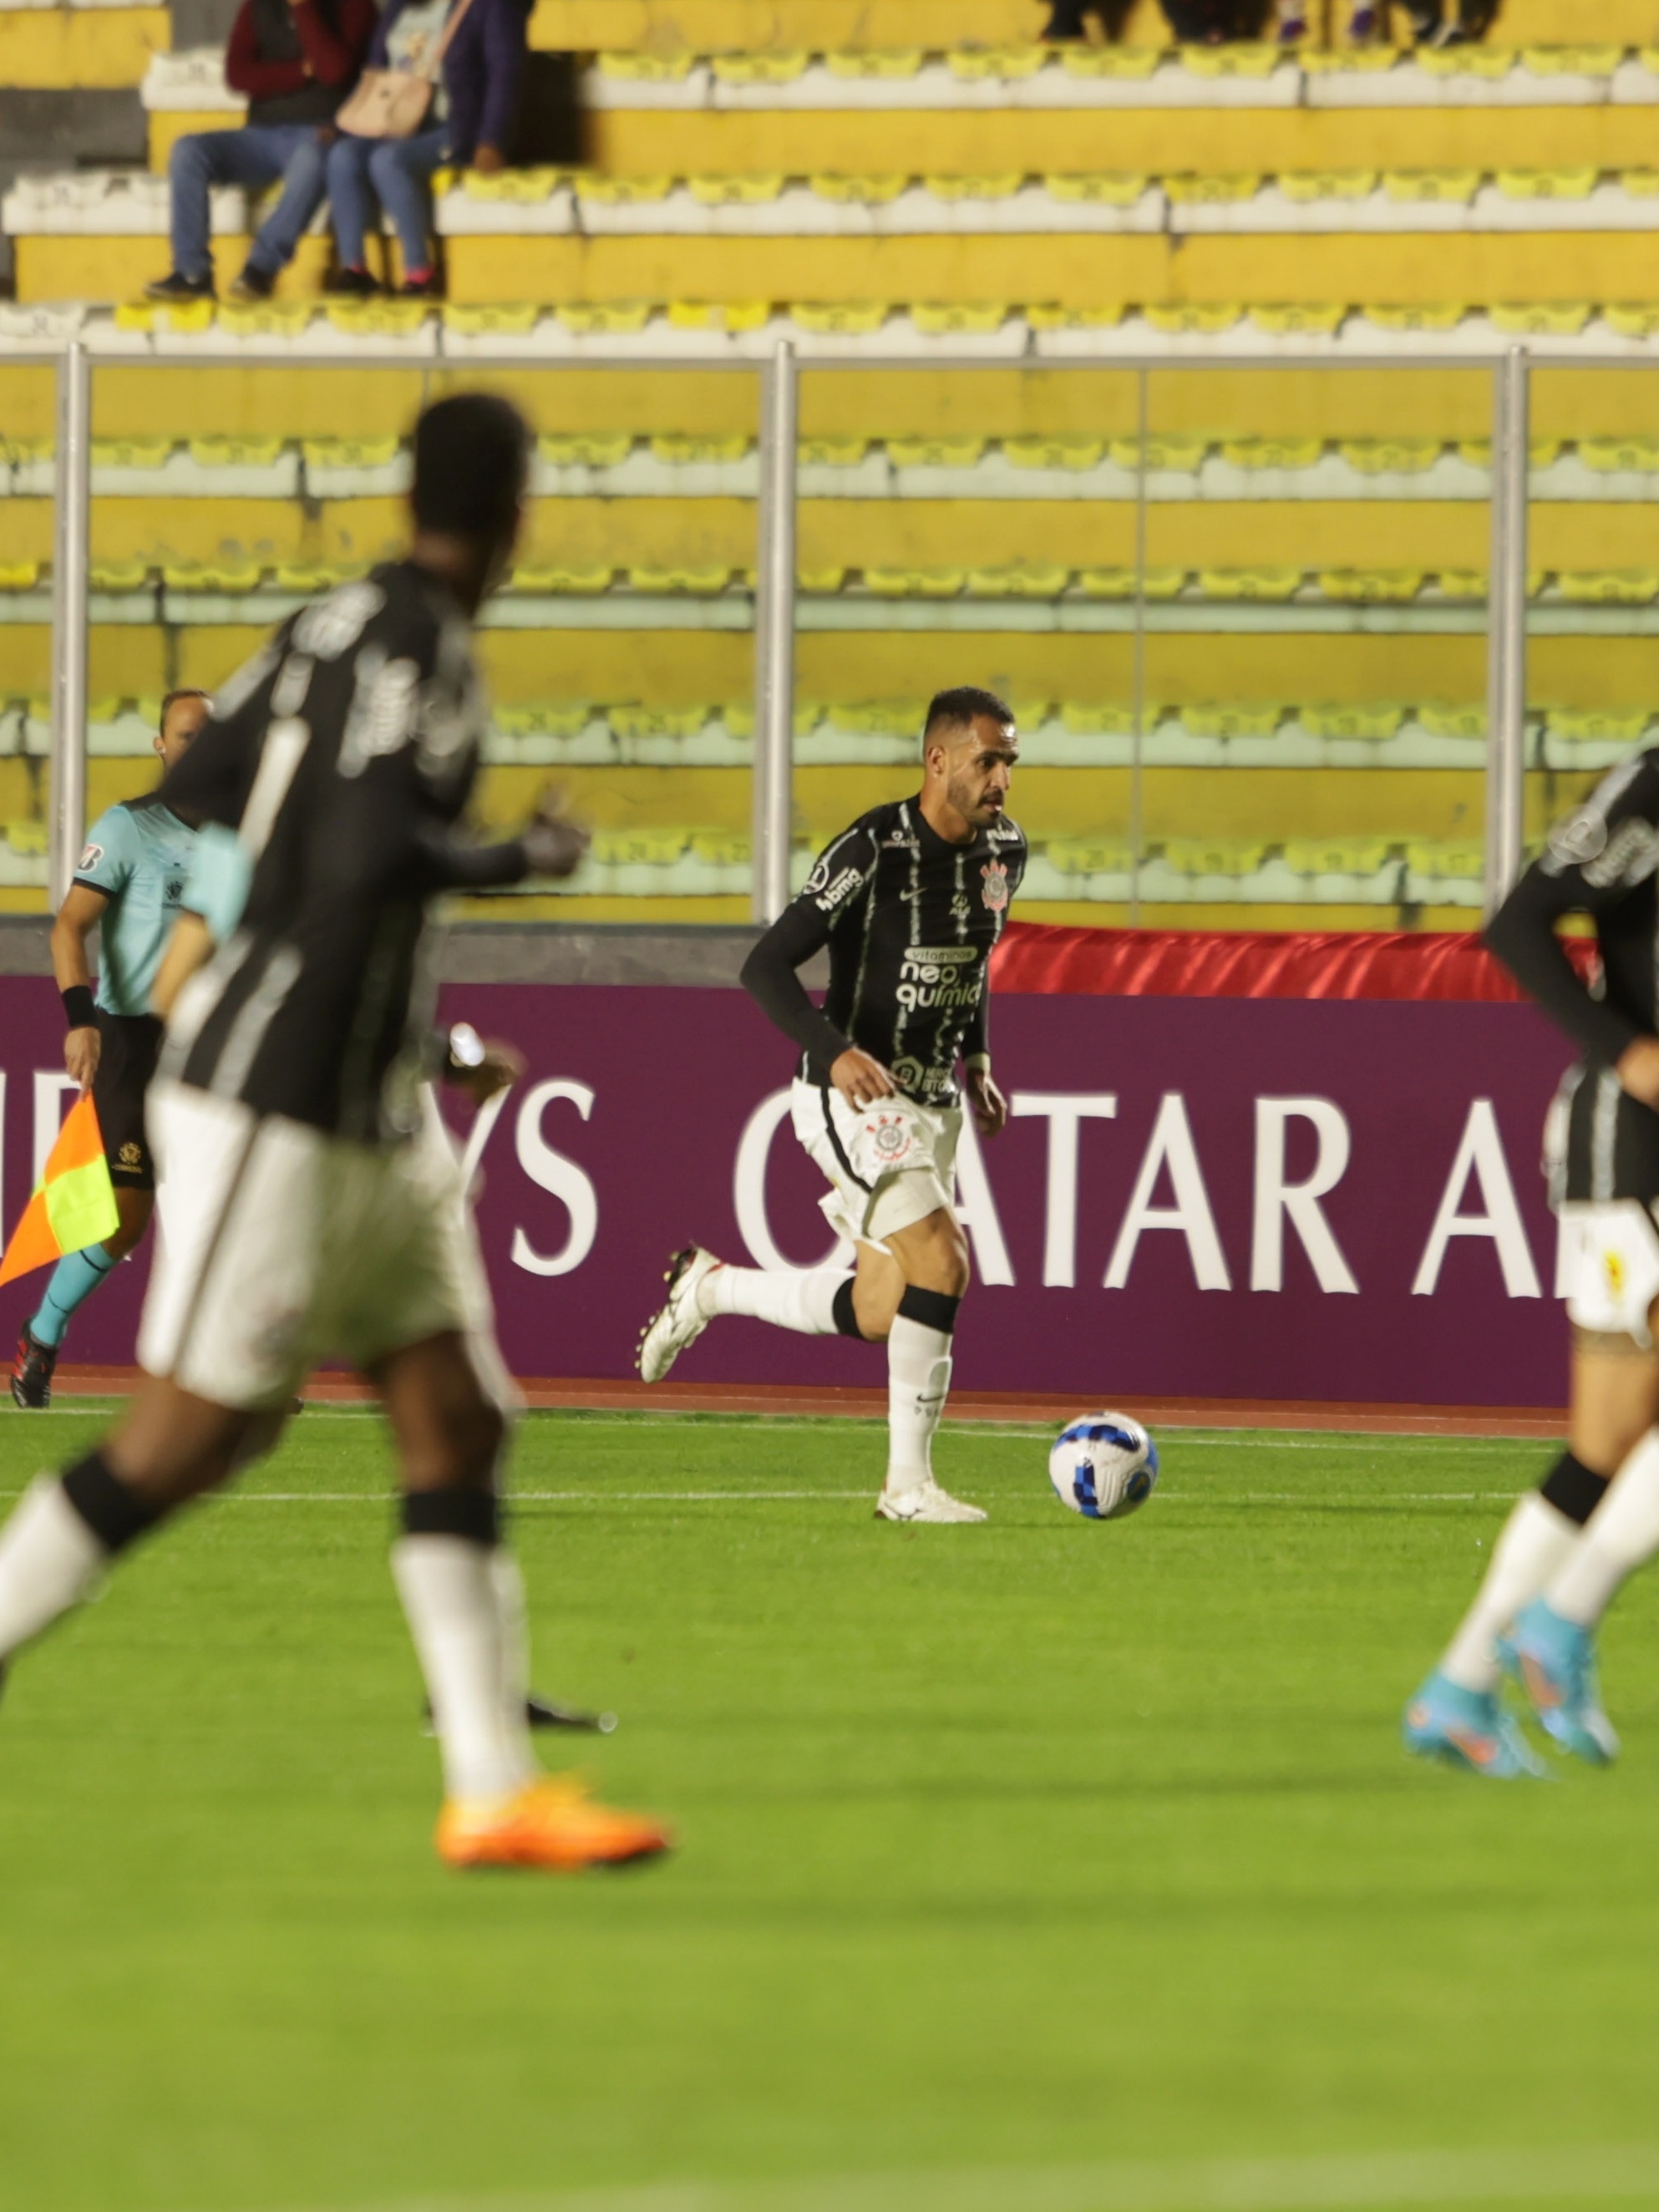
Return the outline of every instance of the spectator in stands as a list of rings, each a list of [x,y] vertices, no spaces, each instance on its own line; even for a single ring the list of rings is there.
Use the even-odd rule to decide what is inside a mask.
[[[514,119],[526,42],[525,0],[390,0],[368,58],[370,68],[415,70],[456,17],[424,127],[410,137],[367,139],[340,131],[327,156],[326,183],[340,266],[335,289],[362,297],[380,289],[367,265],[369,189],[397,232],[403,261],[403,295],[434,297],[440,287],[429,234],[429,181],[440,166],[466,167],[488,174],[505,167],[505,149]]]
[[[210,186],[234,184],[255,192],[282,179],[281,197],[253,240],[245,267],[231,288],[231,298],[246,301],[267,299],[322,201],[330,121],[357,76],[376,21],[374,0],[242,0],[231,32],[224,67],[227,85],[249,100],[242,128],[185,136],[175,143],[170,161],[172,271],[146,289],[146,297],[162,302],[213,297],[215,288],[210,243]]]

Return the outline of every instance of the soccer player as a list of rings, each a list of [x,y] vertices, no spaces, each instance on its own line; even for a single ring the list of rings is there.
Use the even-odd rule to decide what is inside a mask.
[[[1502,1672],[1516,1676],[1550,1738],[1591,1764],[1608,1764],[1620,1747],[1598,1692],[1594,1632],[1621,1584],[1659,1546],[1659,751],[1646,751],[1615,769],[1579,811],[1556,830],[1487,929],[1490,947],[1580,1048],[1551,1107],[1545,1133],[1546,1165],[1569,1257],[1566,1307],[1572,1334],[1570,1444],[1540,1486],[1519,1500],[1498,1540],[1482,1587],[1439,1664],[1407,1705],[1403,1732],[1408,1748],[1502,1778],[1541,1771],[1534,1753],[1498,1702]],[[1559,919],[1574,911],[1594,917],[1603,979],[1595,992],[1581,981],[1554,933]]]
[[[44,1409],[51,1401],[52,1376],[71,1316],[142,1239],[154,1208],[155,1169],[145,1133],[144,1103],[161,1040],[161,1024],[149,1011],[150,993],[167,939],[177,919],[195,842],[194,832],[156,793],[112,806],[94,824],[52,933],[52,960],[69,1025],[64,1057],[66,1070],[94,1098],[118,1207],[118,1228],[105,1243],[63,1257],[49,1279],[41,1304],[21,1331],[11,1376],[12,1396],[25,1409]],[[163,699],[153,748],[167,769],[181,759],[208,717],[208,697],[199,690],[182,689]],[[100,930],[100,976],[95,995],[91,987],[87,941],[94,927]]]
[[[436,1846],[448,1864],[570,1868],[648,1856],[667,1845],[659,1826],[591,1803],[574,1783],[541,1775],[532,1757],[525,1721],[521,1583],[503,1540],[496,1480],[514,1397],[493,1339],[489,1302],[452,1147],[436,1124],[425,1077],[445,1071],[481,1096],[517,1070],[505,1048],[461,1048],[441,1072],[427,1014],[425,916],[435,893],[570,872],[586,841],[548,811],[518,839],[482,848],[453,831],[474,782],[487,714],[471,649],[472,618],[508,567],[521,525],[531,434],[506,400],[461,393],[432,405],[416,424],[410,553],[298,612],[214,700],[210,724],[161,787],[164,802],[203,823],[186,906],[157,986],[168,1028],[149,1109],[165,1231],[145,1307],[138,1353],[146,1377],[114,1429],[58,1479],[37,1480],[0,1533],[0,1662],[76,1603],[130,1546],[224,1480],[283,1412],[308,1368],[331,1352],[371,1379],[394,1435],[404,1494],[392,1568],[434,1711],[447,1788]]]
[[[1026,841],[1005,811],[1018,745],[1013,714],[993,693],[966,686],[937,694],[926,714],[921,794],[872,810],[824,849],[801,892],[750,951],[741,980],[760,1006],[800,1050],[792,1103],[794,1133],[831,1185],[821,1205],[832,1226],[856,1247],[856,1269],[771,1270],[734,1267],[692,1246],[670,1261],[667,1300],[641,1334],[638,1370],[654,1383],[717,1314],[744,1314],[805,1334],[847,1336],[888,1345],[890,1458],[877,1515],[897,1522],[978,1522],[985,1513],[950,1496],[933,1477],[930,1447],[948,1395],[956,1317],[970,1275],[968,1247],[954,1207],[954,1161],[962,1118],[957,1067],[979,1132],[989,1139],[1003,1129],[1008,1109],[990,1073],[988,964],[1025,866]],[[795,971],[827,944],[831,976],[822,1011],[810,1000]]]

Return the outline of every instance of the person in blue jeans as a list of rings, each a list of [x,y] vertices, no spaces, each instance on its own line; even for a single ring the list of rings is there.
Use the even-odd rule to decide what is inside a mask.
[[[291,258],[323,198],[328,137],[334,113],[356,82],[376,21],[373,0],[242,0],[228,42],[225,71],[228,88],[248,98],[247,119],[241,128],[185,136],[176,142],[170,158],[172,268],[168,276],[146,287],[146,297],[162,303],[215,296],[210,231],[210,187],[237,185],[255,192],[283,179],[278,203],[260,228],[230,296],[244,301],[267,299],[280,271]]]
[[[526,44],[526,10],[522,0],[471,0],[447,47],[424,128],[407,139],[366,139],[341,131],[326,155],[326,184],[340,268],[336,289],[363,296],[380,289],[367,264],[366,237],[371,214],[370,194],[390,219],[400,242],[404,274],[401,292],[409,297],[434,296],[438,288],[429,230],[429,180],[439,166],[471,167],[485,173],[501,170],[514,117]],[[461,0],[391,0],[370,51],[367,67],[413,70],[421,67]]]

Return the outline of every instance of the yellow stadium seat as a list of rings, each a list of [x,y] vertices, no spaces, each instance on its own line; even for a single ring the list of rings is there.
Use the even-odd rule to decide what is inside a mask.
[[[625,301],[592,303],[562,302],[556,310],[558,319],[574,334],[586,336],[633,336],[643,331],[653,310],[649,301]]]
[[[14,851],[25,857],[34,858],[44,856],[49,850],[49,837],[46,825],[40,821],[15,820],[5,825],[6,838]]]
[[[539,305],[532,302],[471,306],[447,302],[442,308],[444,328],[463,337],[528,336],[544,312]]]
[[[1200,173],[1170,176],[1164,179],[1164,190],[1169,198],[1176,204],[1218,204],[1246,203],[1258,194],[1264,180],[1261,173],[1216,174]]]
[[[774,85],[793,82],[805,74],[811,58],[805,51],[716,55],[712,60],[713,73],[718,81],[739,85]]]
[[[1186,729],[1195,735],[1225,739],[1244,737],[1259,738],[1274,736],[1284,717],[1284,708],[1276,702],[1254,704],[1199,704],[1184,706],[1178,717]]]
[[[1267,42],[1239,42],[1217,46],[1182,46],[1177,55],[1182,65],[1194,76],[1208,79],[1235,78],[1261,79],[1271,76],[1281,59],[1281,49]]]
[[[1391,604],[1408,602],[1420,592],[1425,580],[1425,572],[1413,569],[1371,570],[1328,570],[1321,572],[1316,581],[1322,595],[1331,599],[1359,604]]]
[[[1222,459],[1231,466],[1247,471],[1267,470],[1296,471],[1316,466],[1324,453],[1323,441],[1318,438],[1249,438],[1224,439],[1220,448]]]
[[[769,301],[729,301],[717,304],[697,301],[673,301],[668,306],[667,319],[672,328],[696,331],[709,330],[736,333],[762,329],[771,316]]]
[[[95,468],[123,470],[154,470],[164,466],[174,442],[169,435],[155,438],[93,439],[91,449],[91,465]]]
[[[1543,76],[1566,74],[1601,76],[1612,76],[1623,58],[1623,48],[1610,45],[1582,45],[1554,47],[1522,47],[1519,57],[1521,66],[1531,74]]]
[[[33,589],[41,578],[41,564],[33,562],[0,562],[0,592],[27,592]]]
[[[331,590],[343,580],[349,572],[335,567],[299,562],[277,562],[272,571],[272,580],[279,591],[312,597]]]
[[[1588,467],[1597,471],[1627,471],[1650,472],[1659,469],[1659,436],[1580,437],[1576,448],[1579,459]]]
[[[1165,335],[1203,334],[1213,336],[1234,328],[1244,319],[1246,309],[1242,302],[1204,304],[1188,303],[1171,305],[1152,302],[1143,307],[1144,316],[1152,327]]]
[[[1571,200],[1587,198],[1597,185],[1599,172],[1593,166],[1568,168],[1529,168],[1500,169],[1496,173],[1497,186],[1503,196],[1513,199],[1545,198]]]
[[[1096,78],[1145,79],[1152,76],[1163,57],[1159,49],[1147,46],[1108,46],[1097,47],[1067,44],[1060,49],[1060,60],[1066,74],[1082,79]]]
[[[726,176],[694,176],[686,181],[690,196],[700,204],[708,206],[763,204],[775,201],[781,195],[787,180],[781,172],[763,174]]]
[[[1643,738],[1652,718],[1650,708],[1637,708],[1626,710],[1552,708],[1546,718],[1550,735],[1571,742],[1636,744]]]
[[[1044,188],[1053,198],[1061,203],[1131,206],[1139,201],[1151,182],[1147,173],[1129,172],[1119,173],[1079,174],[1047,173],[1041,179]]]
[[[1413,306],[1365,306],[1365,317],[1378,327],[1398,332],[1421,331],[1445,332],[1457,328],[1473,311],[1465,304],[1444,303]]]
[[[142,560],[111,562],[94,560],[90,566],[89,580],[93,592],[114,595],[134,592],[143,588],[150,578],[149,564]]]
[[[1172,838],[1164,842],[1162,856],[1167,866],[1179,873],[1194,877],[1216,875],[1244,878],[1255,873],[1261,866],[1267,848],[1259,842],[1216,838],[1207,839]]]
[[[881,597],[939,599],[957,596],[966,583],[965,569],[901,569],[868,567],[863,571],[865,585],[871,592]]]
[[[1563,598],[1575,604],[1647,605],[1659,593],[1659,568],[1622,571],[1561,573],[1557,580]]]
[[[542,459],[554,467],[582,466],[591,468],[607,468],[620,465],[631,452],[635,439],[630,431],[542,434],[538,437],[538,452]]]
[[[613,571],[608,565],[563,566],[520,562],[513,570],[512,586],[515,591],[557,596],[593,596],[606,592],[611,584]]]
[[[1403,203],[1429,201],[1464,203],[1472,201],[1481,183],[1481,173],[1476,168],[1384,172],[1382,187],[1389,198]]]
[[[1178,568],[1149,568],[1142,574],[1131,568],[1088,568],[1078,573],[1077,587],[1085,597],[1111,600],[1133,600],[1139,587],[1147,600],[1170,600],[1178,596],[1187,581],[1187,572]]]
[[[1007,303],[970,305],[917,303],[911,307],[912,319],[917,329],[927,335],[989,335],[1001,329],[1012,311]]]
[[[1465,600],[1484,600],[1489,596],[1489,578],[1486,573],[1474,570],[1448,569],[1439,572],[1438,584],[1441,593],[1449,598]]]
[[[556,190],[570,180],[573,173],[562,168],[545,167],[507,167],[488,174],[470,169],[462,173],[461,188],[465,197],[477,201],[514,204],[535,204],[545,202]]]
[[[650,450],[658,459],[674,466],[698,464],[728,463],[742,460],[750,450],[750,440],[742,434],[723,436],[665,434],[654,434],[650,441]]]
[[[1424,702],[1417,708],[1417,719],[1427,733],[1437,737],[1471,739],[1485,738],[1488,721],[1485,705]]]
[[[1645,339],[1659,333],[1659,303],[1611,303],[1602,307],[1601,313],[1608,326],[1620,335]]]
[[[1127,840],[1095,840],[1050,842],[1044,849],[1046,859],[1061,875],[1126,874],[1133,865],[1133,849]]]
[[[978,598],[1014,598],[1053,600],[1066,590],[1070,574],[1064,567],[1048,566],[1015,567],[977,568],[969,572],[966,586],[970,595]]]
[[[629,740],[650,738],[689,738],[696,734],[710,718],[710,709],[701,705],[673,709],[631,705],[614,705],[607,710],[611,726],[617,736]]]
[[[684,81],[690,74],[695,58],[688,52],[656,52],[643,51],[640,52],[601,52],[597,59],[600,75],[621,82],[672,82]]]
[[[1357,471],[1364,474],[1418,474],[1433,468],[1443,450],[1440,440],[1358,439],[1342,441],[1338,447],[1343,459]]]
[[[1105,440],[1082,436],[1061,435],[1046,438],[1030,437],[1004,439],[1002,449],[1005,459],[1015,468],[1048,471],[1086,471],[1099,465],[1106,455]]]
[[[393,298],[377,301],[341,302],[333,301],[325,302],[325,312],[331,325],[341,333],[360,338],[380,337],[400,338],[411,337],[418,331],[431,308],[420,299]]]
[[[1379,178],[1377,171],[1360,169],[1282,173],[1278,179],[1279,190],[1289,199],[1300,203],[1323,200],[1353,200],[1369,197],[1377,187]]]
[[[904,80],[918,75],[926,58],[923,50],[918,48],[881,52],[831,53],[824,58],[830,76],[843,79],[871,78],[888,80]]]
[[[264,569],[258,561],[198,562],[167,559],[161,563],[163,578],[169,589],[189,592],[200,592],[240,594],[252,591],[258,584]]]
[[[964,200],[995,200],[1013,196],[1025,181],[1021,171],[988,173],[966,173],[958,175],[929,174],[922,179],[926,190],[934,198],[947,204]]]
[[[1420,45],[1413,50],[1414,64],[1429,74],[1441,76],[1472,75],[1496,81],[1511,73],[1519,59],[1516,49],[1472,45],[1461,45],[1442,49]]]
[[[836,204],[880,205],[896,199],[910,181],[906,173],[892,173],[858,175],[838,175],[828,173],[812,173],[808,179],[810,189],[819,197]]]
[[[1249,311],[1249,320],[1258,328],[1272,335],[1291,335],[1301,333],[1334,334],[1347,318],[1348,307],[1335,304],[1254,305]]]
[[[1026,319],[1032,330],[1083,329],[1102,329],[1115,327],[1124,320],[1126,310],[1122,305],[1083,307],[1038,304],[1027,306]]]
[[[894,466],[969,469],[981,461],[988,441],[981,436],[950,436],[932,438],[890,438],[886,442],[887,455]]]
[[[814,596],[829,596],[839,592],[843,587],[848,572],[844,566],[802,568],[798,573],[798,584],[801,591]]]
[[[639,592],[656,594],[677,592],[705,597],[725,591],[732,579],[732,571],[726,566],[637,566],[628,569],[629,586]]]
[[[1408,866],[1413,873],[1442,879],[1482,881],[1485,872],[1485,847],[1477,840],[1444,841],[1408,840],[1405,848]]]
[[[799,446],[799,458],[803,465],[842,468],[854,468],[862,462],[870,447],[870,440],[854,436],[804,438]]]
[[[977,50],[961,49],[950,52],[945,58],[951,74],[962,82],[1021,79],[1033,76],[1047,63],[1048,49],[1038,44]]]
[[[371,438],[337,437],[302,439],[301,450],[308,465],[319,467],[372,469],[386,467],[399,456],[402,441],[396,434]]]
[[[227,301],[218,310],[218,324],[223,334],[234,337],[272,337],[292,340],[300,337],[316,315],[318,302],[309,299],[241,303]]]
[[[1060,703],[1059,716],[1063,727],[1073,735],[1094,735],[1104,731],[1128,731],[1133,727],[1133,706],[1122,702],[1093,703],[1066,701]],[[1158,709],[1143,703],[1142,728],[1151,728],[1158,718]]]
[[[576,177],[576,191],[579,200],[605,205],[651,204],[667,198],[676,181],[671,174],[616,175],[584,171]]]
[[[1325,876],[1372,877],[1385,866],[1396,848],[1387,837],[1288,839],[1283,847],[1285,864],[1296,874],[1312,877]]]
[[[1516,306],[1495,305],[1490,311],[1494,325],[1506,334],[1522,335],[1578,336],[1596,312],[1593,301],[1529,304]]]
[[[1303,573],[1299,568],[1267,568],[1237,570],[1204,569],[1199,573],[1199,590],[1209,599],[1284,602],[1294,596],[1303,582]]]
[[[1311,734],[1324,739],[1359,739],[1378,743],[1393,737],[1405,722],[1406,708],[1394,704],[1304,704],[1298,715],[1303,727]]]
[[[499,706],[492,708],[492,723],[505,734],[513,737],[544,735],[568,740],[579,736],[595,715],[605,712],[586,702]]]
[[[599,831],[592,839],[592,859],[601,866],[637,865],[669,866],[680,859],[688,848],[687,832],[672,830],[640,830],[623,831]]]
[[[751,857],[750,838],[739,832],[729,830],[694,830],[689,834],[688,848],[692,858],[710,867],[726,868],[746,866]]]
[[[187,449],[191,460],[206,470],[270,467],[279,459],[289,441],[279,434],[264,436],[219,435],[190,438]]]
[[[888,303],[867,302],[832,303],[795,303],[789,309],[793,319],[805,330],[817,334],[869,336],[880,329],[893,311]]]
[[[1201,465],[1209,447],[1209,440],[1202,434],[1188,437],[1168,434],[1152,434],[1145,441],[1145,465],[1150,470],[1181,473],[1194,473]],[[1110,440],[1109,450],[1112,460],[1120,466],[1135,470],[1141,465],[1142,447],[1139,440],[1120,437]]]

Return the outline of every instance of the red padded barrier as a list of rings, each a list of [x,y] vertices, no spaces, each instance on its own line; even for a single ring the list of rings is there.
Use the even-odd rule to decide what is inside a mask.
[[[1086,995],[1513,1002],[1525,995],[1473,933],[1231,932],[1124,930],[1014,922],[1007,929],[993,961],[994,985],[1001,992]],[[1596,960],[1593,939],[1564,939],[1580,973],[1591,974]]]

